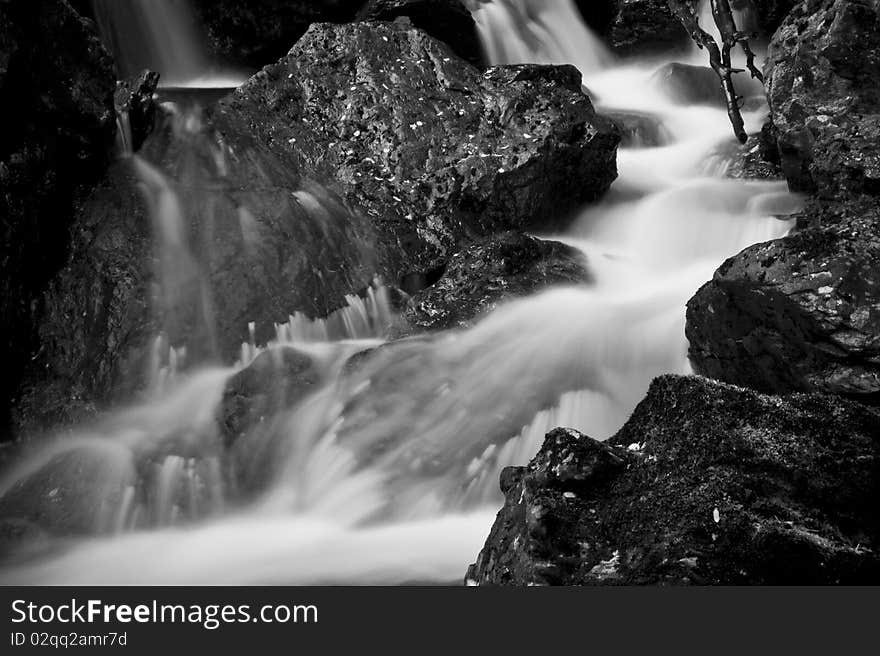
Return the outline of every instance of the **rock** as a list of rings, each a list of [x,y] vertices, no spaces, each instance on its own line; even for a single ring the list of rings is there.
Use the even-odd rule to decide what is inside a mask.
[[[296,420],[295,429],[291,427],[296,407],[319,390],[325,379],[319,365],[308,355],[290,346],[281,346],[263,352],[227,382],[217,416],[219,431],[224,446],[226,479],[235,487],[237,496],[241,499],[252,498],[270,488],[278,473],[278,441],[289,440],[292,430],[302,430],[299,440],[307,439],[307,430],[301,420]]]
[[[723,107],[726,101],[717,76],[713,70],[707,66],[701,66],[672,62],[662,66],[657,70],[652,78],[652,83],[662,90],[664,94],[672,100],[680,104],[688,104],[707,105]]]
[[[772,397],[701,378],[666,375],[657,379],[620,432],[604,444],[567,428],[549,433],[541,450],[527,467],[508,468],[501,478],[506,501],[475,564],[468,569],[467,583],[503,585],[740,585],[863,584],[880,582],[880,558],[877,554],[878,457],[880,453],[880,414],[861,405],[821,395]]]
[[[35,302],[53,274],[63,265],[68,245],[68,230],[76,202],[101,175],[111,155],[115,129],[113,105],[114,77],[111,60],[95,35],[93,27],[62,0],[9,0],[0,4],[0,89],[4,98],[3,129],[0,139],[0,306],[3,317],[0,340],[6,358],[0,391],[0,440],[8,436],[9,402],[17,386],[23,367],[34,352],[36,327]]]
[[[768,121],[763,127],[760,133],[751,136],[745,145],[737,142],[727,142],[719,146],[715,154],[725,175],[730,178],[741,179],[784,180],[784,175],[780,166],[774,138],[772,132],[772,124]]]
[[[621,147],[635,148],[654,147],[666,145],[670,142],[670,136],[661,119],[653,114],[637,112],[627,112],[616,110],[610,110],[605,114],[617,127],[621,134]]]
[[[799,220],[801,228],[785,238],[753,246],[726,261],[688,303],[686,332],[690,345],[690,358],[695,370],[703,375],[768,392],[819,391],[843,394],[871,402],[880,400],[880,236],[880,204],[870,198],[830,204],[812,203]]]
[[[322,380],[320,372],[315,368],[311,357],[291,347],[279,347],[262,352],[245,368],[228,380],[224,391],[218,419],[224,444],[228,447],[263,422],[273,420],[281,411],[292,408],[308,394],[315,391]]]
[[[607,39],[612,49],[622,55],[642,55],[686,48],[690,43],[690,38],[679,20],[671,13],[665,0],[617,0],[617,11],[607,33]]]
[[[5,542],[24,542],[46,532],[56,535],[91,535],[109,532],[112,528],[112,518],[108,516],[107,509],[118,507],[125,485],[131,482],[132,466],[124,453],[120,458],[112,444],[101,446],[74,443],[68,451],[59,450],[55,457],[48,458],[27,476],[16,481],[0,492],[0,515],[3,519],[0,529],[0,550]],[[17,529],[12,535],[8,535],[11,529]]]
[[[254,336],[260,345],[274,337],[274,323],[283,323],[296,309],[312,317],[325,316],[345,303],[345,297],[369,286],[375,269],[370,250],[372,241],[359,217],[351,215],[331,192],[300,174],[294,163],[280,161],[264,150],[236,142],[235,154],[220,145],[208,127],[198,127],[197,116],[165,117],[135,158],[117,162],[76,214],[68,263],[51,282],[41,302],[40,351],[29,365],[15,406],[16,425],[22,434],[76,421],[108,405],[125,402],[153,383],[160,367],[170,366],[170,347],[186,351],[186,365],[232,362],[239,356],[241,343],[250,340],[249,322],[255,322]]]
[[[137,356],[129,355],[128,349],[134,342],[145,346],[160,330],[151,321],[150,261],[146,255],[151,249],[150,222],[136,187],[136,179],[127,162],[118,162],[111,167],[76,213],[70,237],[71,243],[67,264],[50,282],[40,303],[39,350],[26,368],[13,405],[13,426],[19,435],[62,425],[71,425],[92,415],[96,411],[95,401],[116,393],[122,398],[133,391],[130,385],[147,375],[149,354],[146,348]]]
[[[805,0],[793,10],[773,37],[765,66],[767,92],[783,169],[792,189],[817,193],[823,197],[832,198],[855,193],[880,194],[880,3],[876,0]]]
[[[114,102],[116,114],[127,129],[126,140],[123,144],[124,152],[133,152],[138,150],[153,129],[156,111],[153,95],[159,82],[159,74],[152,71],[144,71],[139,77],[117,81]]]
[[[798,4],[799,0],[739,0],[739,2],[731,2],[732,8],[745,12],[746,21],[743,25],[739,25],[740,29],[748,29],[753,30],[764,36],[769,37],[773,35],[790,11]]]
[[[310,0],[249,0],[245,2],[234,0],[194,0],[193,7],[206,32],[208,45],[214,57],[233,65],[246,66],[256,69],[273,62],[285,55],[313,22],[347,22],[353,19],[366,0],[324,0],[317,2]]]
[[[541,240],[518,233],[509,232],[475,242],[453,256],[438,281],[413,297],[403,316],[410,330],[438,330],[468,326],[505,300],[529,295],[551,286],[582,284],[590,279],[583,254],[575,248],[556,242]]]
[[[651,81],[672,100],[680,104],[693,105],[705,105],[726,108],[726,100],[717,75],[710,67],[672,62],[659,67]],[[763,104],[763,85],[744,73],[734,77],[734,83],[738,94],[746,98],[760,97]]]
[[[260,72],[219,105],[213,119],[221,133],[240,133],[244,125],[250,137],[332,184],[346,202],[370,218],[377,235],[379,272],[394,285],[410,274],[425,275],[443,265],[462,239],[514,228],[548,228],[566,218],[575,208],[602,195],[616,176],[615,157],[619,134],[608,120],[596,114],[588,97],[582,94],[580,74],[574,67],[529,65],[492,67],[482,74],[425,33],[399,24],[360,23],[349,25],[313,25],[286,58]]]
[[[487,64],[483,54],[476,26],[471,14],[460,0],[369,0],[358,16],[358,20],[377,21],[393,21],[402,17],[408,18],[413,25],[448,45],[460,57],[478,67],[483,67]]]

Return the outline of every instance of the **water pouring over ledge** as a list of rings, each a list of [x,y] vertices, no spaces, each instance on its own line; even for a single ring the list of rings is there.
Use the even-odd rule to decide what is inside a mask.
[[[572,426],[600,439],[617,431],[656,374],[688,371],[684,333],[684,303],[724,258],[752,243],[783,235],[791,223],[774,217],[773,205],[790,197],[779,184],[715,179],[703,169],[715,147],[729,136],[722,110],[677,105],[651,86],[656,64],[591,64],[584,80],[608,107],[655,114],[669,135],[666,146],[620,150],[620,177],[606,201],[587,209],[562,239],[584,250],[596,281],[592,286],[555,290],[501,307],[472,329],[382,347],[352,374],[340,375],[349,355],[381,342],[381,334],[331,333],[308,326],[278,328],[269,356],[291,346],[315,356],[322,383],[294,407],[272,419],[271,431],[250,435],[243,448],[263,461],[253,466],[266,473],[263,488],[245,500],[229,485],[213,419],[224,385],[237,368],[212,370],[177,378],[149,403],[116,414],[24,462],[2,481],[3,501],[16,494],[39,494],[58,499],[76,472],[90,471],[95,484],[70,496],[93,537],[68,543],[37,541],[0,573],[3,583],[392,583],[459,580],[485,538],[499,502],[497,477],[502,466],[527,462],[551,427]],[[512,42],[510,50],[537,61],[556,57],[544,39],[563,40],[569,53],[591,46],[546,28],[572,19],[568,13],[552,11],[569,3],[546,3],[541,25],[525,24],[522,33],[539,34],[538,47]],[[261,354],[255,342],[242,349],[242,365]],[[498,25],[481,23],[485,39]],[[759,114],[747,116],[756,129]]]
[[[248,77],[244,73],[218,67],[208,58],[201,34],[201,30],[188,2],[180,0],[92,0],[93,10],[102,36],[112,51],[122,78],[138,75],[144,68],[159,72],[161,87],[204,89],[237,87]]]

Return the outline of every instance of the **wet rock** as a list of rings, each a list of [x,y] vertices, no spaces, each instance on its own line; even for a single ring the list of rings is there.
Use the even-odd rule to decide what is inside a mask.
[[[696,377],[664,376],[657,379],[620,432],[604,444],[569,429],[556,429],[548,435],[540,452],[527,467],[507,469],[501,480],[506,500],[482,551],[466,575],[468,583],[504,585],[672,585],[865,584],[880,581],[880,559],[875,551],[880,533],[875,509],[880,496],[880,415],[864,406],[821,395],[769,396]]]
[[[8,425],[8,406],[26,361],[32,356],[36,324],[35,302],[55,271],[63,264],[68,244],[68,231],[76,202],[100,176],[112,152],[115,129],[113,106],[114,77],[111,60],[95,35],[94,26],[61,0],[11,0],[0,4],[0,90],[4,99],[3,128],[0,138],[0,305],[0,343],[5,354],[4,374],[0,383],[0,439],[6,436]]]
[[[40,349],[28,366],[15,403],[15,423],[20,434],[77,422],[108,405],[128,401],[154,382],[160,368],[171,367],[172,348],[187,354],[182,366],[235,361],[242,343],[250,339],[249,322],[255,322],[254,336],[260,345],[274,337],[274,323],[283,323],[297,309],[311,317],[324,316],[345,303],[344,296],[367,288],[375,271],[368,234],[330,191],[298,174],[296,166],[244,145],[226,160],[210,129],[198,126],[197,115],[163,119],[136,157],[117,162],[76,213],[68,262],[49,285],[41,301]]]
[[[772,135],[772,124],[768,121],[759,134],[751,135],[747,143],[741,144],[734,142],[727,143],[720,145],[715,155],[719,160],[723,173],[728,177],[738,179],[784,180],[784,175],[779,163],[778,154],[775,147],[775,141]]]
[[[621,147],[636,148],[665,146],[670,140],[670,136],[661,119],[656,115],[638,112],[626,112],[614,110],[608,110],[605,115],[618,127],[621,134]]]
[[[726,108],[726,100],[717,74],[710,67],[672,62],[659,67],[651,80],[671,100],[684,105],[705,105]],[[743,98],[760,98],[760,103],[763,104],[763,84],[743,73],[733,78],[737,92]],[[744,104],[744,109],[749,110],[748,106]]]
[[[127,140],[130,136],[130,142],[123,144],[126,152],[137,151],[153,129],[156,112],[156,108],[153,96],[159,81],[159,74],[152,71],[145,71],[136,78],[118,81],[114,97],[114,103],[117,116],[126,127],[129,134],[124,135]]]
[[[259,73],[218,106],[213,120],[222,133],[237,134],[246,126],[249,136],[333,184],[345,201],[369,217],[377,233],[379,272],[395,285],[409,274],[427,274],[443,264],[463,239],[507,229],[559,225],[578,205],[601,196],[616,176],[615,155],[619,135],[611,123],[596,113],[581,89],[580,75],[574,67],[529,65],[494,67],[482,74],[425,33],[399,24],[360,23],[346,26],[314,25],[285,59]]]
[[[797,5],[799,0],[740,0],[736,2],[731,2],[732,7],[737,10],[745,12],[746,22],[738,27],[754,31],[766,37],[771,37],[781,24],[789,12]]]
[[[853,193],[880,194],[880,3],[866,0],[805,0],[790,13],[771,41],[765,68],[767,91],[783,170],[793,190],[815,192],[827,199]]]
[[[354,19],[365,0],[324,0],[317,2],[310,0],[250,0],[246,3],[235,0],[194,0],[193,7],[205,29],[209,48],[215,57],[230,64],[249,67],[256,69],[275,61],[286,53],[306,31],[310,24],[317,22],[347,22]]]
[[[95,401],[112,393],[124,397],[133,391],[132,385],[147,376],[149,354],[146,348],[136,355],[127,351],[133,343],[146,345],[160,330],[151,318],[150,259],[145,256],[151,249],[150,220],[136,186],[137,179],[126,161],[114,163],[78,209],[70,233],[71,245],[66,264],[50,282],[40,302],[39,350],[26,369],[13,406],[13,424],[18,434],[81,422],[97,411]]]
[[[46,460],[28,476],[16,481],[8,488],[0,491],[0,515],[3,519],[0,529],[0,550],[5,542],[28,542],[39,538],[43,531],[56,535],[90,535],[108,532],[112,529],[113,516],[107,509],[118,507],[126,483],[130,482],[131,464],[126,458],[114,458],[112,445],[102,448],[80,445],[64,451],[60,450],[57,456]]]
[[[322,379],[311,358],[292,347],[279,347],[262,352],[246,367],[229,380],[224,391],[218,419],[224,444],[228,447],[249,431],[253,430],[264,422],[273,420],[279,412],[293,407],[306,396],[316,390]]]
[[[583,254],[576,249],[557,242],[545,241],[518,233],[510,232],[478,241],[453,256],[438,281],[413,297],[403,316],[409,330],[438,330],[468,326],[506,300],[529,295],[551,286],[582,284],[590,279]]]
[[[673,62],[664,65],[656,71],[652,79],[652,83],[662,90],[665,95],[677,103],[689,105],[693,104],[717,106],[724,107],[725,99],[718,77],[712,69],[706,66],[700,66]]]
[[[696,371],[707,376],[768,392],[817,391],[838,393],[873,402],[880,399],[880,205],[871,197],[839,203],[811,203],[799,220],[800,229],[785,238],[753,246],[726,261],[688,303],[686,332],[690,345],[689,355]]]
[[[642,55],[687,48],[691,40],[680,22],[669,9],[666,0],[617,0],[617,11],[607,33],[607,39],[612,49],[623,55]]]
[[[358,15],[358,20],[377,21],[392,21],[405,17],[409,19],[413,25],[448,45],[452,50],[465,60],[478,67],[482,67],[486,65],[475,23],[470,13],[461,0],[370,0]]]

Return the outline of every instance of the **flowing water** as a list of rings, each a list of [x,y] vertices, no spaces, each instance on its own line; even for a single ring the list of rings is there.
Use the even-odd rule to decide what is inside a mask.
[[[475,12],[487,52],[497,61],[576,62],[604,112],[640,115],[651,134],[631,142],[663,145],[620,148],[618,179],[604,201],[585,209],[565,234],[545,235],[582,249],[595,279],[590,285],[556,289],[504,305],[468,330],[410,339],[378,348],[355,369],[344,366],[351,355],[380,345],[391,315],[387,295],[378,281],[366,298],[353,297],[332,317],[318,322],[296,314],[277,328],[271,344],[245,343],[236,366],[191,372],[179,371],[185,353],[158,356],[153,398],[43,446],[17,462],[0,481],[0,509],[35,498],[91,537],[61,540],[36,536],[8,560],[0,576],[4,583],[357,583],[458,582],[481,547],[499,506],[498,476],[503,466],[527,463],[551,428],[567,425],[604,440],[620,428],[656,374],[690,372],[684,329],[685,303],[725,258],[751,244],[783,236],[792,224],[783,217],[799,206],[782,183],[728,180],[719,177],[718,147],[733,140],[722,109],[678,105],[652,77],[663,60],[615,62],[580,21],[571,2],[495,0]],[[215,418],[226,381],[261,353],[272,358],[291,346],[312,357],[323,384],[224,451]],[[180,247],[174,194],[145,162],[140,174],[157,189],[154,210],[165,248]],[[760,108],[744,117],[750,131],[758,130],[767,110]],[[240,486],[241,474],[253,484],[246,495]],[[157,352],[169,348],[157,337]]]
[[[245,80],[241,73],[214,66],[207,54],[198,23],[186,0],[92,0],[93,9],[102,37],[112,50],[121,78],[137,75],[145,68],[161,73],[160,85],[168,87],[223,88],[235,87]]]

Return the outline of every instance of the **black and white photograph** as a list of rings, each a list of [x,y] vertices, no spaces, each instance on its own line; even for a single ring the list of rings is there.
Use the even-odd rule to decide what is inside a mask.
[[[0,0],[0,334],[0,586],[11,589],[93,586],[119,592],[157,586],[210,590],[214,586],[362,587],[481,588],[871,587],[880,579],[880,0]],[[13,624],[12,647],[36,634]]]

